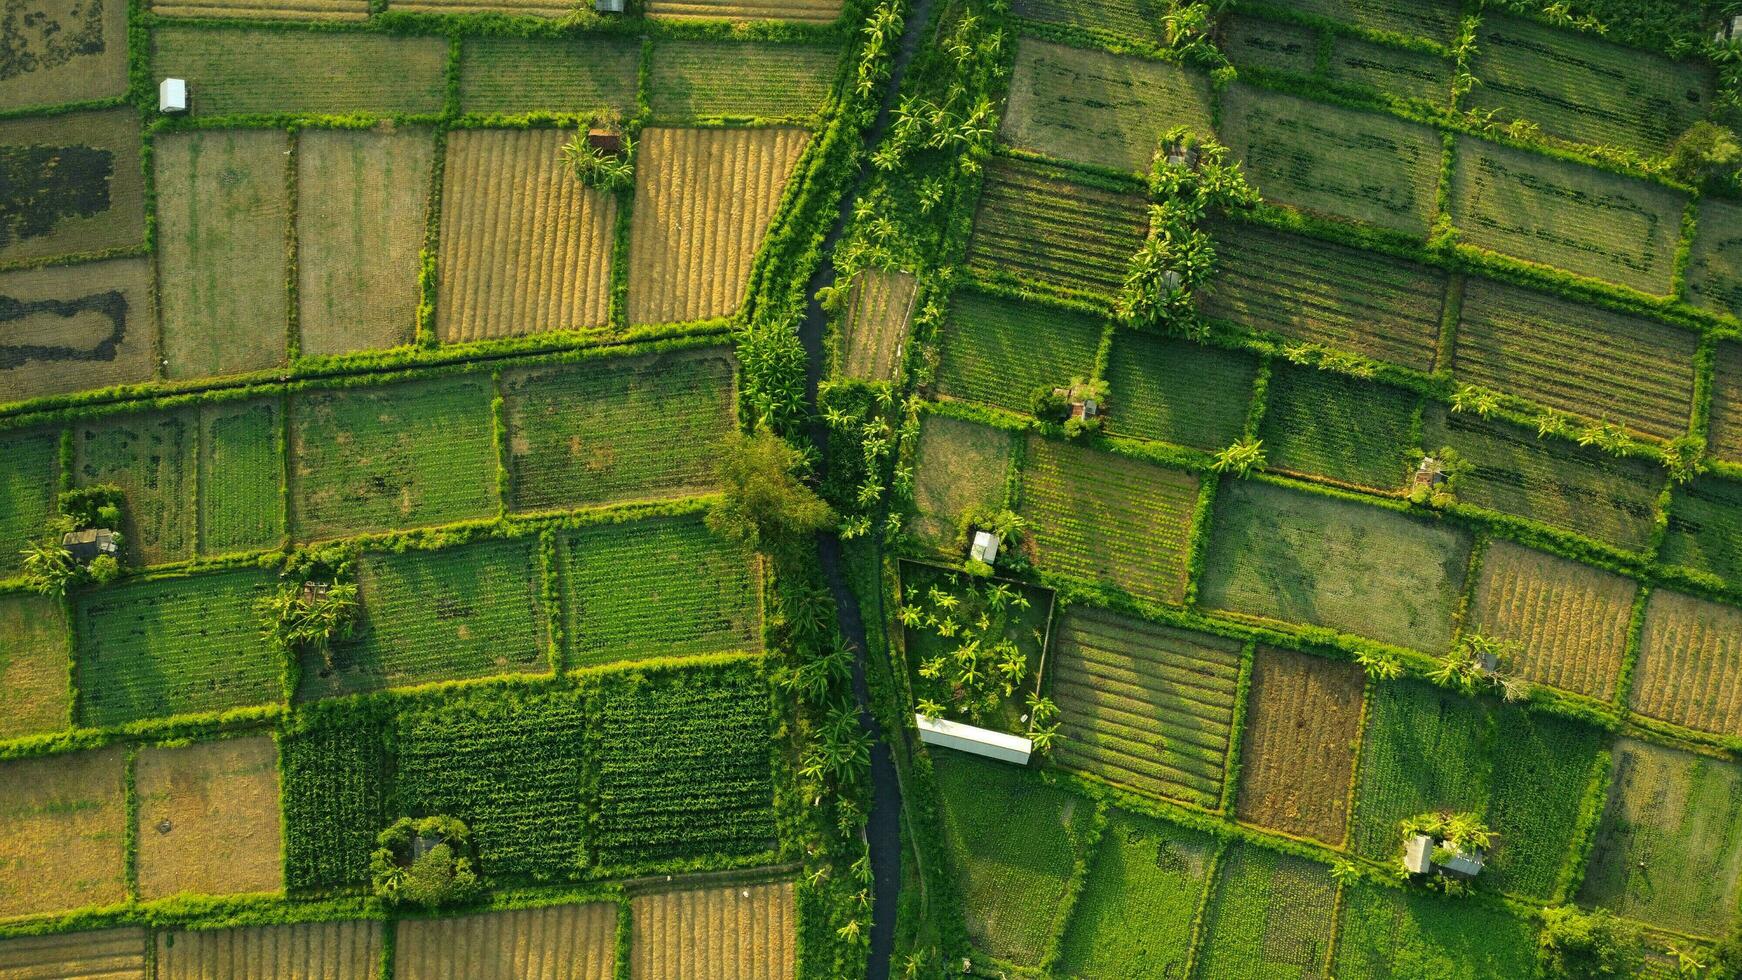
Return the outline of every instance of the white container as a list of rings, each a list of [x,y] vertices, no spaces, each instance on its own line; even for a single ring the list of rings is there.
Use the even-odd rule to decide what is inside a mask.
[[[180,114],[188,111],[188,92],[186,80],[178,78],[165,78],[160,83],[159,89],[160,99],[160,113],[169,114]]]

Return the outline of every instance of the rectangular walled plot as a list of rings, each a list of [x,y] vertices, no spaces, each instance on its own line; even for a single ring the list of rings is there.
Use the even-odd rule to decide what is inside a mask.
[[[70,724],[69,664],[69,642],[67,626],[59,604],[47,597],[23,593],[0,595],[0,689],[6,692],[7,710],[0,714],[0,740],[68,728]]]
[[[149,259],[133,258],[85,264],[24,269],[0,274],[0,403],[151,380],[155,371],[152,355],[153,318],[150,289],[151,267]]]
[[[1639,655],[1629,703],[1634,710],[1651,717],[1719,735],[1742,736],[1742,609],[1661,589],[1648,599]]]
[[[368,0],[173,0],[166,2],[151,1],[150,6],[152,12],[161,16],[176,17],[242,18],[335,21],[362,21],[370,13]]]
[[[440,36],[399,36],[383,33],[168,26],[152,30],[152,66],[158,76],[187,79],[193,116],[312,114],[436,115],[444,104],[448,41]]]
[[[1450,43],[1459,24],[1460,8],[1456,0],[1295,0],[1292,6],[1299,11],[1338,21],[1364,30],[1393,33],[1446,43]]]
[[[144,231],[144,177],[140,164],[140,123],[132,109],[109,109],[65,115],[0,121],[0,263],[141,245]],[[13,19],[8,21],[8,57],[11,53]],[[14,13],[13,17],[31,21],[31,16]]]
[[[1344,980],[1384,980],[1401,976],[1472,977],[1531,977],[1536,971],[1536,927],[1532,919],[1492,905],[1433,894],[1425,890],[1359,885],[1343,890],[1337,948],[1334,961],[1335,976]]]
[[[0,866],[8,870],[0,880],[0,918],[63,911],[86,906],[119,904],[126,898],[125,849],[127,810],[125,796],[126,748],[114,746],[103,749],[0,762]]]
[[[708,977],[717,980],[786,980],[796,975],[796,939],[797,917],[792,882],[669,892],[637,896],[630,901],[633,930],[629,976],[641,980],[668,977]]]
[[[1204,946],[1199,961],[1204,976],[1237,978],[1316,977],[1330,948],[1336,887],[1328,867],[1302,858],[1270,851],[1251,844],[1236,844],[1224,853],[1202,924]]]
[[[452,918],[401,919],[396,925],[394,972],[398,980],[444,980],[458,976],[479,980],[611,980],[615,971],[618,910],[614,903],[596,902],[488,913]]]
[[[243,402],[209,403],[201,407],[199,468],[201,553],[209,555],[272,548],[285,541],[283,432],[284,428],[284,402],[277,398]]]
[[[778,20],[822,24],[833,22],[841,15],[842,0],[752,0],[746,3],[738,3],[731,0],[648,0],[646,10],[648,17],[676,20],[719,19],[740,21]]]
[[[1069,292],[1108,296],[1119,293],[1133,254],[1142,247],[1149,229],[1148,201],[1140,194],[1116,192],[1072,182],[1063,170],[994,157],[986,166],[986,175],[967,255],[968,269],[982,278],[1010,280],[1019,285],[1026,279]]]
[[[942,347],[937,372],[937,390],[946,396],[985,403],[1013,412],[1030,414],[1037,391],[1070,385],[1073,378],[1087,378],[1093,374],[1096,355],[1105,327],[1099,319],[1078,312],[971,291],[959,291],[952,296],[948,317],[942,329]]]
[[[1742,482],[1710,475],[1672,488],[1668,527],[1657,554],[1658,560],[1713,577],[1733,587],[1742,585]]]
[[[198,419],[192,408],[165,412],[110,415],[73,426],[75,486],[114,485],[123,491],[125,548],[130,558],[148,565],[192,557],[197,535],[197,511],[196,502]]]
[[[387,826],[388,756],[385,720],[348,715],[280,734],[282,807],[285,838],[285,876],[287,888],[293,895],[300,891],[362,884],[369,880],[369,860],[381,828]]]
[[[832,45],[769,44],[764,42],[668,39],[655,42],[648,74],[649,101],[652,113],[663,122],[719,118],[811,121],[820,114],[834,83],[840,50]]]
[[[1104,978],[1168,978],[1185,976],[1193,924],[1208,877],[1216,842],[1208,834],[1152,819],[1113,810],[1108,819],[1061,947],[1061,975]]]
[[[40,0],[29,7],[28,19],[8,30],[8,52],[0,67],[0,111],[124,96],[127,86],[127,3],[110,0]]]
[[[858,273],[853,283],[852,300],[843,322],[839,370],[851,377],[875,381],[893,381],[901,368],[901,359],[916,300],[917,281],[911,273],[868,268]]]
[[[1199,345],[1189,341],[1121,329],[1114,334],[1106,368],[1109,393],[1106,427],[1114,435],[1163,441],[1209,451],[1221,450],[1240,438],[1249,412],[1259,360],[1249,353]]]
[[[21,937],[0,941],[0,975],[13,980],[143,980],[147,977],[146,953],[147,941],[143,928],[118,928],[98,931],[66,933]]]
[[[953,545],[961,522],[974,513],[996,511],[1003,504],[1013,439],[1009,431],[930,412],[922,416],[914,479],[915,530],[925,541],[940,548]]]
[[[57,510],[60,435],[58,430],[13,430],[0,435],[0,455],[8,464],[0,469],[0,574],[11,575],[22,571],[21,551],[27,543],[43,534],[48,520]]]
[[[203,980],[220,977],[236,980],[327,980],[334,977],[349,980],[374,980],[380,973],[383,925],[375,921],[338,921],[194,931],[161,931],[156,934],[156,980]]]
[[[1359,739],[1365,675],[1356,665],[1264,645],[1257,649],[1249,695],[1238,792],[1239,819],[1339,847],[1345,840],[1349,791]]]
[[[1403,486],[1415,462],[1409,448],[1415,436],[1420,396],[1408,390],[1332,372],[1279,363],[1274,365],[1267,392],[1268,403],[1258,433],[1266,451],[1266,467],[1276,472],[1322,478],[1335,483],[1389,492]]]
[[[1159,24],[1168,7],[1159,0],[1017,0],[1013,5],[1015,13],[1020,17],[1045,23],[1064,25],[1126,38],[1156,39]]]
[[[1625,651],[1633,602],[1639,586],[1632,580],[1501,540],[1491,542],[1484,558],[1469,617],[1469,630],[1511,645],[1507,665],[1527,679],[1601,700],[1612,698]]]
[[[138,801],[136,833],[139,897],[145,901],[180,893],[225,894],[283,891],[283,874],[277,749],[272,737],[261,735],[168,748],[146,746],[138,754],[135,773]]]
[[[462,43],[460,66],[460,97],[462,110],[469,113],[583,112],[597,110],[614,110],[625,116],[634,114],[642,46],[639,38],[608,35],[584,35],[570,38],[467,37]]]
[[[1715,365],[1712,385],[1713,389],[1708,440],[1713,455],[1728,462],[1742,463],[1742,344],[1727,342],[1715,346]]]
[[[1689,255],[1686,286],[1687,300],[1697,306],[1719,314],[1742,315],[1742,206],[1722,199],[1705,198],[1698,205],[1695,235]]]

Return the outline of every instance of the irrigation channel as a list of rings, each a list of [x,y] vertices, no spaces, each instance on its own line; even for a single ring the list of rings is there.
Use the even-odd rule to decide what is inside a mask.
[[[838,629],[854,653],[852,683],[861,725],[872,739],[871,758],[872,793],[867,832],[874,883],[867,980],[887,980],[890,972],[901,881],[901,792],[894,760],[881,728],[870,710],[866,671],[867,641],[859,604],[843,573],[841,543],[834,534],[818,535],[819,558],[837,609]],[[907,14],[879,111],[865,139],[867,148],[878,144],[887,130],[901,82],[926,30],[934,0],[914,0]],[[827,315],[815,297],[820,288],[833,285],[836,275],[831,261],[823,260],[808,284],[810,299],[799,333],[807,355],[807,393],[813,410],[826,361],[824,343]],[[869,153],[863,155],[860,169],[851,191],[843,196],[837,216],[823,241],[823,255],[831,256],[851,216],[854,201],[870,179]],[[819,423],[812,433],[819,448],[826,446],[827,429]]]

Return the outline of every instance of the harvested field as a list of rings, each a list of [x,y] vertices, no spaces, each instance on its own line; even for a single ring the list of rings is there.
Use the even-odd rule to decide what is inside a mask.
[[[1237,13],[1222,18],[1219,24],[1218,44],[1231,63],[1239,67],[1310,77],[1318,75],[1319,34],[1314,29],[1296,24],[1262,19]]]
[[[1260,645],[1254,663],[1244,732],[1238,794],[1238,815],[1241,820],[1341,847],[1347,837],[1347,803],[1359,741],[1365,674],[1354,664]]]
[[[855,274],[850,304],[842,322],[839,358],[841,371],[849,377],[875,381],[894,381],[901,368],[901,359],[916,300],[916,280],[912,274],[901,271],[867,269]]]
[[[0,574],[11,575],[22,570],[20,553],[27,542],[43,534],[47,521],[57,510],[59,471],[60,432],[56,430],[26,430],[0,433],[0,457],[8,464],[0,469]]]
[[[650,109],[656,118],[664,122],[719,118],[812,121],[819,116],[834,84],[841,52],[835,45],[779,44],[765,42],[670,39],[654,42],[648,80]],[[732,66],[730,71],[721,71],[723,64]]]
[[[966,257],[969,270],[987,280],[1007,280],[1019,286],[1025,279],[1072,293],[1111,296],[1119,292],[1132,256],[1142,247],[1149,228],[1147,200],[1138,193],[1119,193],[1068,181],[1063,170],[995,157],[986,166],[984,185]]]
[[[1742,609],[1659,588],[1648,600],[1629,705],[1640,714],[1707,732],[1731,736],[1742,735]]]
[[[1195,475],[1068,443],[1030,436],[1021,481],[1020,515],[1028,522],[1028,542],[1038,566],[1048,572],[1103,583],[1151,601],[1179,603],[1184,596],[1187,555],[1200,482]],[[1082,485],[1094,486],[1094,494],[1080,493]]]
[[[0,595],[0,690],[6,691],[7,711],[0,715],[0,740],[64,729],[70,724],[68,676],[69,661],[67,627],[59,603],[42,596],[27,594]]]
[[[150,11],[156,15],[213,18],[286,19],[333,21],[337,20],[362,21],[370,13],[368,0],[197,0],[164,3],[151,0]]]
[[[1266,467],[1277,472],[1326,478],[1333,482],[1390,492],[1404,485],[1415,461],[1411,450],[1420,398],[1412,391],[1328,371],[1279,362],[1274,366],[1267,391],[1268,402],[1259,432],[1267,457]]]
[[[289,205],[286,181],[288,137],[277,130],[219,130],[165,134],[155,140],[158,261],[165,375],[175,379],[207,377],[267,368],[283,363],[287,356],[288,298],[286,286],[289,258],[286,242]]]
[[[168,26],[152,30],[153,70],[159,75],[187,79],[193,116],[312,114],[437,114],[443,109],[448,41],[439,36],[397,36],[385,33],[281,30]]]
[[[126,748],[115,746],[103,749],[0,762],[0,865],[8,871],[0,880],[0,918],[69,910],[86,906],[120,904],[126,897],[124,838],[126,834],[125,770]]]
[[[1184,977],[1192,926],[1207,879],[1215,840],[1203,833],[1153,819],[1111,811],[1061,947],[1060,975],[1097,980],[1173,980]]]
[[[1673,486],[1667,532],[1657,552],[1658,560],[1712,576],[1733,587],[1742,585],[1742,483],[1707,475],[1689,484]]]
[[[18,11],[24,14],[23,23],[14,22],[7,29],[7,52],[0,64],[0,110],[11,110],[124,96],[128,82],[127,41],[127,3],[98,0],[39,0]]]
[[[1269,620],[1326,627],[1388,643],[1432,652],[1445,650],[1452,640],[1452,616],[1460,598],[1471,541],[1464,529],[1368,505],[1250,480],[1225,483],[1218,497],[1200,589],[1201,605]]]
[[[1742,205],[1716,198],[1705,198],[1699,201],[1695,234],[1690,252],[1687,273],[1686,298],[1692,304],[1720,314],[1742,315]]]
[[[612,903],[596,902],[470,915],[456,918],[402,919],[396,925],[394,973],[397,980],[445,980],[456,976],[475,980],[611,980],[615,965],[618,910]]]
[[[1385,115],[1314,102],[1237,84],[1223,94],[1220,132],[1236,159],[1244,161],[1250,181],[1268,201],[1331,217],[1372,224],[1413,236],[1426,238],[1433,215],[1443,149],[1440,136],[1434,129]]]
[[[1272,980],[1279,977],[1318,977],[1329,952],[1333,925],[1329,910],[1333,907],[1336,887],[1327,867],[1301,858],[1266,850],[1252,844],[1234,844],[1224,853],[1201,926],[1204,944],[1197,960],[1202,976],[1228,980]]]
[[[1258,360],[1249,353],[1199,345],[1185,340],[1120,329],[1113,336],[1106,373],[1109,395],[1106,428],[1115,435],[1162,441],[1209,451],[1222,449],[1240,438],[1248,415]]]
[[[147,901],[182,892],[217,894],[283,891],[277,750],[272,738],[264,735],[200,743],[176,748],[146,747],[137,756],[135,782],[138,797],[137,854],[139,897]]]
[[[1201,306],[1204,314],[1260,331],[1274,332],[1292,340],[1335,347],[1421,371],[1433,371],[1447,283],[1439,270],[1365,251],[1251,225],[1222,223],[1211,226],[1218,258],[1217,274]]]
[[[944,415],[929,413],[922,415],[918,447],[914,465],[914,530],[922,539],[938,547],[951,547],[962,521],[974,512],[999,510],[1005,498],[1005,484],[1014,437],[1010,432]]]
[[[560,18],[574,12],[576,8],[572,3],[564,3],[559,0],[388,0],[390,10],[434,14],[498,14],[510,16],[539,16],[551,18]]]
[[[1668,439],[1688,432],[1694,394],[1694,361],[1701,337],[1694,331],[1638,316],[1616,313],[1481,278],[1466,282],[1452,370],[1458,381],[1484,386],[1584,417],[1618,422],[1641,434]]]
[[[838,20],[842,10],[841,0],[758,0],[748,3],[738,3],[731,0],[647,0],[645,10],[648,17],[673,20],[722,19],[739,21],[776,20],[824,24]]]
[[[1365,30],[1410,35],[1449,44],[1458,26],[1460,10],[1459,5],[1451,0],[1295,0],[1289,5],[1302,12],[1340,21]]]
[[[609,35],[583,35],[570,38],[468,37],[462,42],[460,65],[460,105],[464,112],[513,114],[537,111],[573,113],[613,109],[626,117],[634,113],[642,45],[638,38]]]
[[[1001,129],[1002,138],[1015,147],[1061,159],[1130,172],[1147,173],[1162,133],[1175,126],[1185,126],[1202,135],[1212,133],[1208,79],[1186,68],[1158,61],[1025,39],[1017,43],[1015,66]]]
[[[509,506],[516,511],[539,511],[635,500],[671,498],[707,492],[716,486],[714,466],[719,444],[735,426],[734,386],[735,360],[725,348],[711,348],[637,358],[602,358],[571,365],[514,372],[502,378],[510,470]]]
[[[298,326],[303,357],[399,346],[412,341],[419,300],[418,271],[426,224],[427,196],[435,148],[431,132],[421,129],[363,131],[310,129],[297,136],[297,211]]]
[[[0,273],[0,402],[20,401],[42,396],[151,380],[155,370],[152,351],[154,327],[150,289],[151,265],[149,259],[133,258],[78,265],[54,266]]]
[[[376,921],[356,920],[194,931],[161,931],[156,933],[155,980],[202,980],[224,977],[240,980],[326,980],[333,977],[348,980],[373,980],[380,975],[382,924]]]
[[[83,487],[108,484],[121,488],[125,498],[123,527],[128,553],[146,565],[192,557],[196,541],[197,511],[196,501],[198,421],[192,408],[166,412],[117,414],[74,425],[74,484]]]
[[[282,456],[283,402],[277,398],[254,401],[210,403],[201,407],[198,469],[201,552],[207,555],[278,547],[285,539],[284,496],[284,462]]]
[[[1442,980],[1486,980],[1498,977],[1528,977],[1536,974],[1536,927],[1530,919],[1488,904],[1435,895],[1424,890],[1362,884],[1343,889],[1337,948],[1333,966],[1338,980],[1389,980],[1400,977],[1433,977]]]
[[[1742,463],[1742,345],[1732,342],[1716,344],[1708,441],[1713,455],[1731,462]]]
[[[1044,23],[1063,25],[1101,33],[1113,37],[1150,39],[1158,35],[1157,27],[1166,11],[1165,4],[1156,0],[1016,0],[1012,7],[1019,17]]]
[[[1449,102],[1454,63],[1444,58],[1415,50],[1377,44],[1358,37],[1340,34],[1332,37],[1327,79],[1340,84],[1364,86],[1392,95],[1442,106]]]
[[[1484,557],[1469,616],[1469,631],[1512,645],[1507,664],[1528,680],[1606,701],[1612,698],[1625,652],[1632,608],[1639,585],[1632,580],[1499,539],[1492,541]]]
[[[135,110],[122,108],[0,122],[0,263],[139,245],[144,233],[144,179],[140,161],[140,123]],[[17,12],[9,14],[7,41],[10,50],[12,28]]]
[[[1069,385],[1073,378],[1089,378],[1094,372],[1096,355],[1106,326],[1093,316],[1038,303],[1018,301],[970,291],[959,291],[953,295],[944,326],[936,386],[942,395],[993,405],[1015,413],[1032,413],[1036,391]]]
[[[707,130],[656,128],[645,130],[639,146],[630,256],[629,324],[669,323],[727,316],[739,309],[748,280],[751,263],[775,214],[787,182],[809,138],[804,130],[789,128]]]
[[[1676,930],[1717,936],[1732,922],[1742,887],[1742,769],[1718,759],[1624,738],[1616,742],[1614,772],[1607,803],[1578,898],[1580,903],[1609,909],[1619,914]]]
[[[147,937],[143,928],[117,928],[99,931],[66,933],[21,937],[0,941],[0,976],[13,980],[142,980],[148,976],[146,958]]]
[[[1058,622],[1053,641],[1051,694],[1061,711],[1062,724],[1053,759],[1064,768],[1082,770],[1122,786],[1215,809],[1221,800],[1241,654],[1239,641],[1167,627],[1084,606],[1070,608]]]
[[[607,323],[617,207],[615,196],[584,186],[562,162],[561,147],[573,134],[562,129],[467,130],[450,133],[445,164],[436,324],[442,342],[452,343],[554,331],[599,328]]]
[[[1642,179],[1619,175],[1563,160],[1460,136],[1450,194],[1450,214],[1463,242],[1505,255],[1658,295],[1669,291],[1685,201],[1683,193]]]
[[[632,940],[630,974],[631,978],[707,977],[711,980],[781,980],[795,976],[796,917],[792,882],[779,882],[752,886],[733,886],[635,896],[631,902]]]
[[[290,496],[293,528],[299,541],[490,516],[496,512],[496,452],[493,445],[490,405],[494,389],[488,377],[475,374],[430,380],[302,392],[292,395],[289,444],[293,462]]]

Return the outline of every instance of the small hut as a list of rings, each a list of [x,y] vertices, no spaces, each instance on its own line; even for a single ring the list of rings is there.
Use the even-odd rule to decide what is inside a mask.
[[[1070,387],[1060,387],[1052,389],[1054,397],[1067,401],[1070,406],[1070,419],[1080,419],[1096,418],[1100,413],[1099,401],[1091,395],[1086,385],[1074,385]]]
[[[312,606],[325,598],[330,589],[330,585],[324,582],[310,581],[305,581],[301,587],[300,599],[304,606]]]
[[[69,532],[63,535],[62,545],[76,561],[87,563],[102,555],[118,555],[119,549],[113,530],[105,528],[95,528]]]
[[[989,531],[983,530],[977,530],[974,535],[969,554],[970,559],[989,565],[995,564],[1001,542],[999,536]]]
[[[1171,140],[1162,148],[1166,165],[1172,168],[1194,168],[1198,161],[1198,150],[1183,140]]]
[[[605,156],[622,157],[624,149],[624,135],[619,131],[607,128],[589,128],[587,135],[587,142],[590,148]]]
[[[625,0],[595,0],[594,6],[597,13],[604,14],[621,14],[625,12]]]
[[[1455,851],[1442,860],[1436,860],[1434,854],[1443,844],[1428,834],[1417,833],[1406,840],[1403,864],[1406,871],[1414,875],[1425,875],[1436,871],[1455,878],[1466,880],[1475,878],[1484,867],[1485,856],[1480,852]]]
[[[160,83],[159,89],[160,101],[159,111],[163,114],[182,114],[188,112],[188,87],[185,79],[175,78],[165,78]]]
[[[1415,472],[1412,479],[1412,489],[1424,489],[1431,491],[1445,484],[1449,479],[1442,461],[1433,456],[1427,456],[1422,459]]]
[[[1714,38],[1715,42],[1722,44],[1730,43],[1742,37],[1742,13],[1730,17],[1721,22]]]

